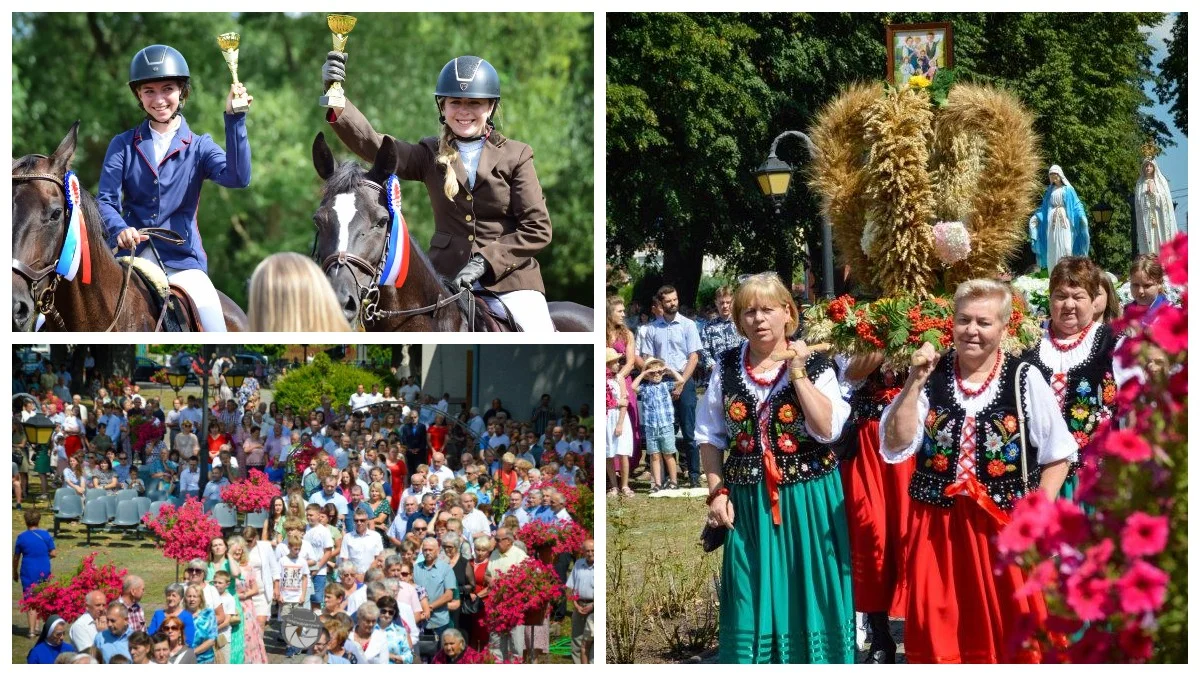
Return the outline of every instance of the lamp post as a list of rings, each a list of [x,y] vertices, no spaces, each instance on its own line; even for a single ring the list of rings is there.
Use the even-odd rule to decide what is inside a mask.
[[[802,140],[811,158],[816,158],[817,151],[810,138],[802,132],[789,130],[781,133],[772,142],[768,156],[762,165],[753,172],[761,192],[772,200],[777,215],[781,213],[782,206],[789,190],[794,167],[777,157],[777,147],[784,138],[794,137]],[[822,251],[823,255],[822,294],[829,299],[834,298],[832,241],[831,226],[828,219],[822,215]]]
[[[197,435],[205,441],[198,450],[200,474],[199,486],[201,497],[207,483],[209,458],[206,444],[210,420],[210,410],[208,405],[209,379],[211,375],[212,359],[206,360],[204,354],[213,354],[213,347],[209,345],[201,345],[201,350],[196,359],[199,363],[201,370],[201,407],[202,413],[201,430]]]
[[[55,427],[55,423],[41,413],[37,413],[22,423],[27,441],[34,445],[35,451],[41,446],[49,446]],[[46,474],[42,474],[42,497],[46,498],[48,494],[48,487]]]
[[[1093,222],[1100,226],[1106,226],[1110,221],[1114,209],[1106,202],[1099,202],[1092,207],[1091,214]]]
[[[187,380],[188,372],[186,368],[178,365],[172,368],[167,374],[168,383],[175,392],[176,396],[178,397],[181,389],[185,386]]]

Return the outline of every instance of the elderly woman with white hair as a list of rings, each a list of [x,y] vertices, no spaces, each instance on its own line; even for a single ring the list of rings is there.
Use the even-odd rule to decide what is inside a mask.
[[[1006,523],[1015,502],[1039,487],[1052,499],[1057,497],[1078,446],[1061,415],[1052,389],[1039,369],[1003,353],[999,347],[1011,314],[1011,287],[993,280],[971,280],[958,285],[954,300],[953,349],[940,356],[928,342],[917,351],[903,390],[881,414],[880,451],[886,463],[899,463],[916,454],[916,468],[908,490],[912,501],[907,558],[906,659],[915,663],[984,663],[1040,661],[1036,649],[1008,645],[1008,633],[1019,623],[1044,619],[1046,610],[1040,593],[1017,595],[1026,580],[1016,565],[1000,566],[994,539]]]
[[[348,655],[354,655],[352,661],[358,664],[388,664],[390,651],[386,634],[377,625],[380,614],[379,607],[375,602],[367,601],[357,609],[355,626],[345,642],[345,648]]]

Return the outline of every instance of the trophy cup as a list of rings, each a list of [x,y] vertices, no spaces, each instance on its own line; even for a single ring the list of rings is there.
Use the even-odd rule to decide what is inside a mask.
[[[235,32],[223,33],[217,37],[218,44],[222,51],[223,56],[232,75],[234,85],[240,85],[237,74],[239,51],[240,35]],[[245,93],[234,95],[231,104],[233,112],[238,113],[245,112],[248,108],[249,103]]]
[[[348,35],[356,24],[356,18],[350,15],[330,14],[327,18],[327,24],[332,33],[333,50],[344,53],[348,39]],[[346,101],[341,82],[333,82],[326,92],[319,100],[320,105],[327,108],[344,108]]]

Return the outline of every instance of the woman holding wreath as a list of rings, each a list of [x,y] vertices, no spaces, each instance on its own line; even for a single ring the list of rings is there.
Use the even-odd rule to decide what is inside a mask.
[[[719,660],[724,663],[852,663],[855,644],[848,541],[842,488],[835,455],[825,444],[839,438],[850,408],[842,399],[832,362],[810,351],[805,342],[787,342],[799,322],[793,298],[776,275],[760,274],[745,280],[734,294],[733,313],[739,331],[749,342],[720,354],[697,412],[696,436],[708,477],[710,525],[727,528],[721,578]],[[722,465],[725,448],[732,450]]]
[[[1026,580],[1017,565],[997,568],[999,557],[993,541],[1007,521],[1014,502],[1039,486],[1052,498],[1057,497],[1078,446],[1057,410],[1054,394],[1038,370],[1001,352],[1000,342],[1011,314],[1012,293],[1008,284],[978,278],[959,284],[954,300],[953,349],[941,357],[928,342],[917,351],[902,391],[881,415],[880,450],[886,463],[901,463],[916,454],[916,467],[909,489],[911,505],[907,559],[906,659],[914,663],[965,663],[1038,662],[1037,652],[1011,649],[1007,637],[1019,621],[1038,621],[1046,616],[1041,594],[1017,597]]]

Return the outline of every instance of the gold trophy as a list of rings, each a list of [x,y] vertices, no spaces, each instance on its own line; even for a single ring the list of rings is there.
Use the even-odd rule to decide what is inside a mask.
[[[332,33],[333,50],[344,53],[348,39],[348,35],[356,24],[356,19],[353,15],[331,14],[327,16],[327,24]],[[341,82],[333,82],[326,92],[319,100],[320,105],[327,108],[345,108],[346,101]]]
[[[232,76],[234,85],[239,85],[238,72],[238,66],[240,35],[234,31],[217,36],[217,41]],[[233,112],[240,113],[248,110],[249,103],[245,92],[234,96],[231,103]]]

